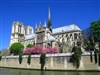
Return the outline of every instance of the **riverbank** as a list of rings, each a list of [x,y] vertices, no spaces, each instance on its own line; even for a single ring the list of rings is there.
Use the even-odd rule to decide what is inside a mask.
[[[90,53],[86,53],[82,54],[81,60],[80,62],[80,66],[77,70],[75,66],[72,66],[74,65],[70,62],[69,61],[72,54],[70,53],[63,53],[59,54],[47,54],[46,57],[46,62],[44,68],[44,70],[49,71],[100,71],[100,66],[99,68],[98,64],[95,64],[94,59],[93,57],[93,62],[90,61]],[[29,66],[27,63],[27,57],[29,56],[24,55],[26,56],[23,56],[22,64],[19,64],[18,57],[19,56],[2,56],[2,58],[0,62],[0,67],[5,68],[22,69],[31,70],[40,70],[41,67],[40,62],[40,55],[32,55],[31,58],[31,63]]]
[[[72,72],[64,71],[41,71],[33,70],[29,70],[15,69],[10,69],[4,68],[0,68],[0,75],[99,75],[100,73],[100,72],[76,72],[70,71]]]
[[[42,71],[55,71],[64,72],[100,72],[100,70],[62,70],[58,69],[60,70],[57,70],[53,69],[55,70],[47,69]],[[9,69],[22,70],[32,70],[37,71],[41,71],[40,69],[33,69],[29,68],[31,69],[25,68],[18,68],[6,67],[0,67],[0,68],[5,69]]]

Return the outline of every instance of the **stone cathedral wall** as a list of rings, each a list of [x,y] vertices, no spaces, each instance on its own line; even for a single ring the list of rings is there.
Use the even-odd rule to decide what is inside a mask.
[[[77,69],[75,68],[77,67],[73,66],[73,64],[69,62],[69,60],[71,56],[71,54],[69,53],[63,53],[61,54],[47,54],[46,57],[46,61],[44,69],[48,70],[80,70],[84,71],[85,70],[90,70],[88,71],[92,70],[91,71],[95,70],[96,71],[100,71],[100,68],[97,63],[96,65],[94,61],[92,63],[91,64],[90,57],[90,53],[86,53],[82,55],[80,63],[80,67]],[[25,56],[27,55],[23,56],[23,60],[21,65],[20,63],[19,65],[18,56],[3,56],[0,62],[0,67],[13,68],[30,69],[35,69],[40,70],[41,67],[40,62],[40,55],[32,55],[31,58],[31,63],[29,66],[27,63],[27,56]],[[93,59],[94,60],[94,57]]]

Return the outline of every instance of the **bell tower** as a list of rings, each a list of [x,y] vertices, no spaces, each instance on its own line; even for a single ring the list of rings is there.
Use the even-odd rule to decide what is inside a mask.
[[[24,38],[25,32],[24,28],[23,23],[22,23],[18,21],[15,22],[15,20],[12,25],[12,29],[10,41],[10,45],[15,42],[20,42],[20,40],[22,40]]]

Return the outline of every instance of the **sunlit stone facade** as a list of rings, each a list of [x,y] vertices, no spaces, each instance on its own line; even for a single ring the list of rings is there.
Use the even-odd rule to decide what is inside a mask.
[[[50,10],[49,8],[48,19],[48,25],[45,20],[44,24],[41,24],[41,21],[38,25],[37,23],[35,28],[34,27],[34,30],[32,26],[26,26],[26,27],[22,24],[24,23],[18,22],[20,21],[13,22],[12,27],[12,31],[11,36],[10,45],[15,42],[20,42],[24,44],[25,46],[25,47],[29,44],[39,44],[44,45],[42,46],[46,48],[50,46],[55,47],[60,47],[58,48],[62,49],[63,52],[67,52],[71,50],[73,47],[74,46],[80,46],[78,45],[82,46],[82,33],[80,28],[75,24],[66,25],[62,27],[54,28],[53,29],[50,25],[49,29],[48,27],[49,23],[51,25],[51,21]],[[35,30],[35,33],[34,31]]]

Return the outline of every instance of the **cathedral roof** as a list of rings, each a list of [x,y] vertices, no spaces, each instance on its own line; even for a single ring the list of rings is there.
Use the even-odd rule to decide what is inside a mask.
[[[76,30],[82,31],[81,30],[77,25],[73,24],[72,24],[70,25],[69,25],[57,28],[53,29],[52,28],[52,33],[55,34],[65,32]],[[35,37],[35,33],[33,34],[31,34],[25,35],[25,40],[34,38]],[[51,35],[48,37],[49,42],[50,41],[56,41],[55,37]],[[46,27],[46,31],[49,31],[48,27],[47,29]]]
[[[53,34],[65,32],[70,31],[77,30],[81,31],[81,30],[77,25],[73,24],[72,24],[70,25],[69,25],[57,28],[53,29],[52,30]]]
[[[50,41],[56,41],[55,37],[51,35],[48,37],[49,42]]]
[[[27,34],[29,35],[25,35],[25,40],[34,38],[35,36],[35,34]]]

